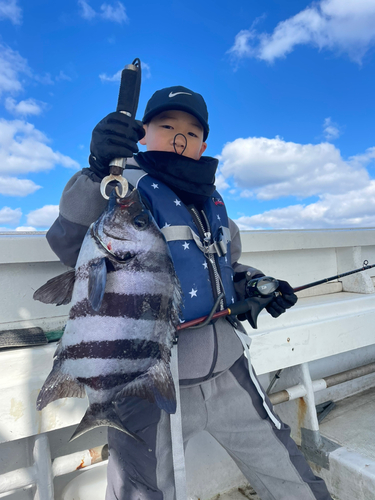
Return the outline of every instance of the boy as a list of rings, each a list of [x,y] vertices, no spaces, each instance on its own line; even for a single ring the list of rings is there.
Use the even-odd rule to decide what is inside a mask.
[[[206,315],[216,306],[219,310],[244,297],[247,280],[263,275],[259,270],[238,264],[241,246],[238,228],[227,216],[224,203],[214,185],[217,160],[203,155],[209,130],[206,104],[202,96],[184,87],[179,86],[158,90],[147,103],[142,125],[121,113],[111,113],[96,126],[93,132],[89,160],[90,166],[75,175],[65,188],[60,205],[60,215],[47,234],[50,245],[65,264],[74,266],[83,239],[89,225],[98,218],[106,203],[99,191],[100,182],[109,172],[109,162],[114,158],[134,155],[124,172],[132,186],[137,187],[166,238],[184,294],[183,321]],[[248,365],[235,329],[244,331],[240,324],[228,318],[221,318],[197,330],[182,330],[179,335],[178,352],[182,422],[184,442],[203,429],[207,430],[228,452],[263,500],[327,500],[331,498],[323,481],[315,477],[290,436],[290,429],[278,419]],[[131,437],[112,428],[108,429],[109,451],[107,500],[174,500],[174,484],[169,415],[148,401],[135,397],[128,397],[117,403],[117,412],[129,430],[139,435],[147,445],[138,443]],[[281,294],[266,307],[275,318],[298,300],[287,282],[280,281]],[[137,154],[137,141],[147,147],[147,152]]]

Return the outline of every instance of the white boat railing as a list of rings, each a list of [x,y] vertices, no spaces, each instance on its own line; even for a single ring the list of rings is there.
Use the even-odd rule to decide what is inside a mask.
[[[58,457],[52,461],[49,442],[47,434],[44,433],[39,435],[35,436],[33,451],[33,465],[19,469],[0,475],[0,496],[14,494],[17,490],[35,487],[35,494],[34,498],[37,500],[50,500],[54,498],[54,493],[53,482],[54,478],[80,470],[83,470],[92,465],[103,463],[108,459],[108,445],[106,444],[90,449]]]

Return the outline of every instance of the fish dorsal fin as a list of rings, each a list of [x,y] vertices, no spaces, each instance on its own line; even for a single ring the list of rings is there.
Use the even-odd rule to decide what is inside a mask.
[[[41,410],[50,403],[58,399],[69,397],[77,397],[82,398],[86,396],[84,385],[69,375],[61,372],[61,362],[55,362],[52,370],[48,376],[39,394],[37,401],[37,409]]]
[[[172,414],[176,412],[176,397],[174,384],[170,368],[164,360],[161,359],[143,374],[138,377],[126,385],[116,396],[116,401],[127,396],[137,396],[157,404],[159,408],[165,410],[167,413]]]
[[[137,440],[138,441],[145,442],[135,434],[126,429],[117,414],[115,410],[112,402],[108,404],[99,404],[97,403],[90,405],[80,423],[71,437],[70,441],[80,436],[86,432],[100,426],[109,426],[125,433]]]
[[[104,257],[94,262],[90,266],[89,270],[88,293],[88,298],[90,302],[92,307],[95,311],[99,310],[101,305],[105,290],[107,278],[107,271],[106,260]]]
[[[72,269],[47,281],[45,284],[35,291],[33,298],[44,303],[49,304],[63,305],[67,304],[71,301],[75,279],[75,270]]]

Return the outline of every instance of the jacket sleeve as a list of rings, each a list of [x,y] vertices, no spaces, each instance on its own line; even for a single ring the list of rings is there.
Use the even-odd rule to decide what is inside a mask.
[[[239,263],[238,260],[240,259],[242,251],[242,247],[239,228],[234,221],[228,218],[229,222],[229,226],[231,237],[231,259],[232,267],[235,273],[242,272],[251,272],[251,278],[257,275],[264,275],[264,273],[258,269],[250,266]]]
[[[47,233],[46,237],[51,248],[59,258],[63,264],[74,268],[76,263],[82,242],[90,225],[97,219],[106,207],[107,201],[100,195],[100,179],[92,172],[88,169],[84,169],[76,173],[68,182],[62,194],[59,207],[59,216]]]

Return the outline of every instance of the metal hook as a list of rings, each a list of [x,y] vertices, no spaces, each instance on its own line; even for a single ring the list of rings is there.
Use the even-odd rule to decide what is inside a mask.
[[[116,186],[115,190],[117,194],[120,198],[124,198],[126,196],[129,187],[128,182],[122,175],[122,173],[126,165],[126,158],[122,158],[113,160],[110,165],[110,174],[102,179],[100,187],[100,191],[102,195],[105,199],[109,199],[109,197],[106,193],[106,189],[108,184],[113,181],[117,181],[121,187],[121,193],[119,190],[119,186]],[[122,164],[115,164],[120,162]]]
[[[116,186],[115,190],[117,195],[121,198],[125,197],[128,191],[129,186],[127,180],[123,177],[121,175],[110,174],[110,175],[105,177],[101,182],[100,189],[100,191],[102,195],[105,199],[109,199],[109,197],[106,193],[106,189],[108,184],[113,181],[117,181],[119,184],[119,186]],[[121,192],[119,191],[119,187],[121,187]]]

